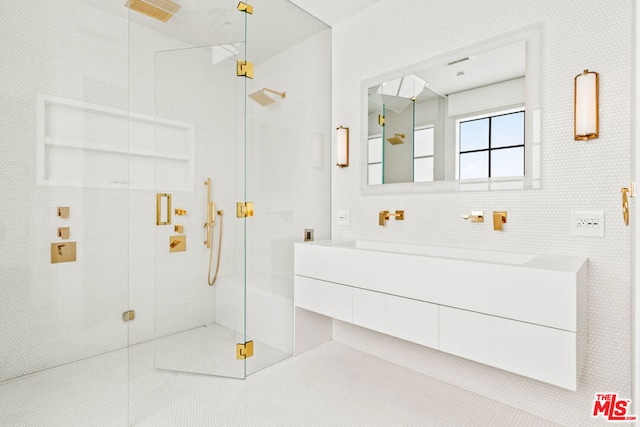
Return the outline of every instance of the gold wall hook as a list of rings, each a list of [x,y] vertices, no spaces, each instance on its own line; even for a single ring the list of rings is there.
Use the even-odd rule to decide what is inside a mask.
[[[629,206],[627,193],[629,192],[629,188],[621,188],[620,190],[622,194],[622,205],[623,219],[626,226],[630,225],[629,224]]]
[[[635,182],[630,182],[628,187],[624,187],[620,189],[622,196],[622,205],[623,219],[626,226],[630,225],[629,224],[629,204],[628,197],[635,197]]]

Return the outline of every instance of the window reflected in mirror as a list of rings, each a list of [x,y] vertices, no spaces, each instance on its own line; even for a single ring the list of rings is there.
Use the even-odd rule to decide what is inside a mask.
[[[518,111],[488,115],[469,119],[461,119],[457,120],[459,148],[459,171],[458,176],[459,180],[486,178],[524,177],[525,153],[525,114],[523,109]]]

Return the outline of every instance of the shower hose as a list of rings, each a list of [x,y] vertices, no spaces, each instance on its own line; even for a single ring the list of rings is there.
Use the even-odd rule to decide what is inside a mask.
[[[213,286],[217,279],[220,263],[221,252],[222,236],[222,221],[223,211],[218,209],[217,214],[220,216],[219,239],[217,258],[217,262],[213,279],[211,279],[212,261],[213,257],[214,227],[210,227],[210,242],[211,240],[210,251],[209,263],[208,274],[208,285]]]

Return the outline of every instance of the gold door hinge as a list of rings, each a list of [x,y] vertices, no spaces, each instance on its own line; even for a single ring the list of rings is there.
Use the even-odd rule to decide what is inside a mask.
[[[123,321],[127,322],[135,319],[135,312],[134,310],[131,310],[123,312]]]
[[[254,64],[248,61],[244,60],[238,60],[237,63],[237,76],[242,76],[253,79],[254,77]]]
[[[250,217],[254,216],[254,203],[252,202],[237,202],[237,206],[236,213],[238,218],[243,218]]]
[[[384,126],[385,124],[385,116],[381,114],[378,117],[378,123],[380,126]]]
[[[244,13],[252,14],[253,12],[253,6],[243,2],[239,2],[238,7],[237,5],[237,10],[241,12],[246,12]]]
[[[244,360],[248,358],[253,356],[254,352],[253,341],[249,341],[243,344],[241,343],[236,343],[236,359],[240,360]]]

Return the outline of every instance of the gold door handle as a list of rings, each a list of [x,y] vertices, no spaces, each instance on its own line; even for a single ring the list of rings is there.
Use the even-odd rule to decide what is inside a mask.
[[[622,205],[623,219],[626,226],[630,225],[629,224],[629,204],[628,197],[635,197],[635,188],[634,182],[630,182],[629,187],[624,187],[620,189],[622,196]]]

